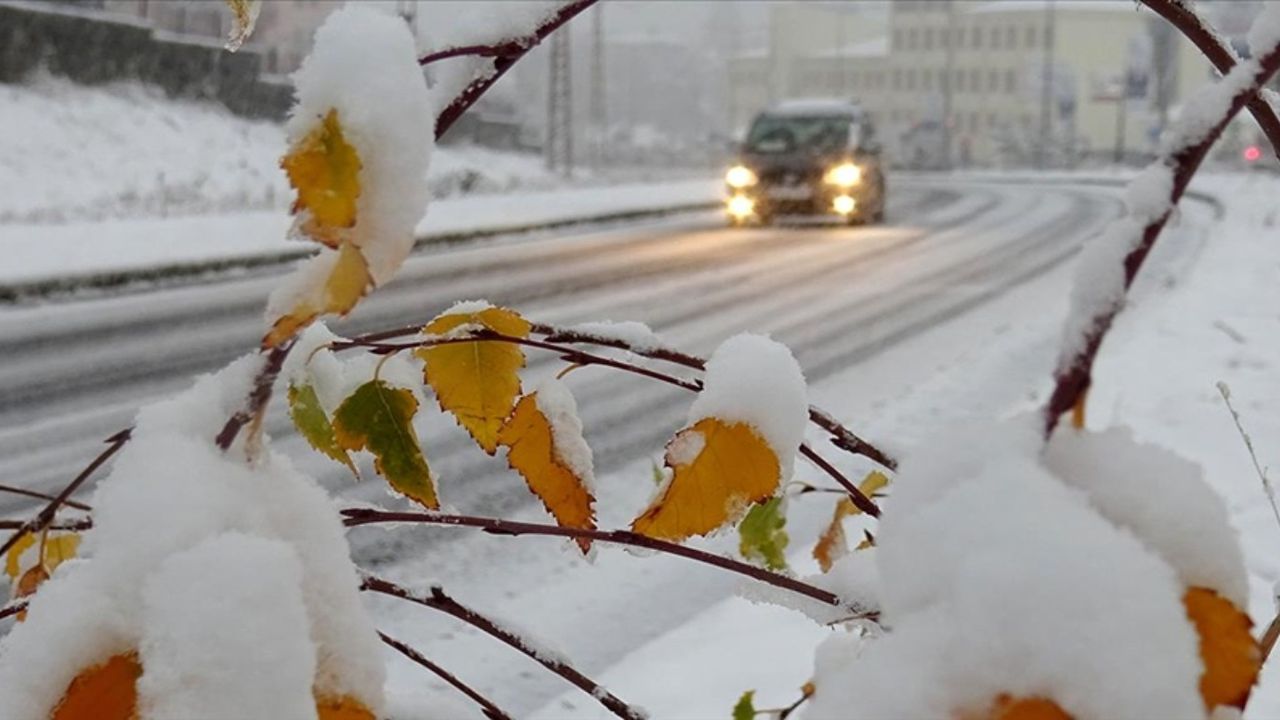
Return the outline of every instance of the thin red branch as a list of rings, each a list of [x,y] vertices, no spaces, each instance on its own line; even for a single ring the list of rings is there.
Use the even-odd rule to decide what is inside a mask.
[[[26,609],[29,603],[29,598],[20,598],[12,601],[0,608],[0,620],[20,613]]]
[[[646,713],[629,705],[564,661],[536,648],[518,634],[455,600],[444,592],[439,586],[432,586],[429,595],[419,595],[404,587],[380,578],[366,575],[362,584],[361,589],[413,602],[448,614],[482,631],[514,648],[593,697],[614,714],[626,720],[646,720]]]
[[[574,17],[594,4],[597,0],[575,0],[565,4],[541,25],[525,40],[526,44],[517,51],[496,57],[493,63],[492,70],[468,85],[438,116],[435,131],[436,138],[441,137],[463,113],[530,49],[535,46]]]
[[[432,661],[410,646],[380,630],[378,633],[381,640],[410,660],[422,666],[468,697],[481,706],[483,714],[490,720],[512,720],[511,716],[485,697],[463,682],[451,673]]]
[[[425,66],[446,59],[468,56],[473,57],[505,57],[513,55],[525,49],[525,45],[517,41],[509,41],[492,45],[469,45],[452,47],[426,54],[420,57],[418,61],[420,65]]]
[[[55,496],[23,488],[0,484],[0,492],[51,501],[55,499]],[[90,512],[91,508],[89,505],[70,499],[66,499],[63,504],[70,507]]]
[[[788,576],[772,572],[762,568],[709,552],[623,530],[610,531],[574,528],[493,518],[458,515],[430,512],[395,512],[364,508],[349,508],[341,511],[346,527],[390,523],[413,523],[473,527],[492,534],[509,536],[530,535],[562,537],[574,539],[587,538],[596,541],[638,547],[681,557],[742,575],[764,583],[800,594],[827,605],[848,610],[855,615],[864,615],[874,611],[845,603],[834,593]]]
[[[61,531],[80,532],[91,528],[93,524],[91,518],[85,517],[74,520],[58,521],[51,522],[42,529]],[[6,520],[0,520],[0,530],[27,530],[31,520]]]
[[[335,351],[358,347],[367,348],[373,352],[386,354],[427,347],[482,341],[497,341],[551,351],[559,354],[563,360],[580,365],[602,365],[643,376],[694,392],[702,391],[701,381],[683,379],[623,361],[556,344],[549,340],[543,341],[502,334],[482,327],[464,336],[441,338],[427,338],[413,342],[401,343],[374,342],[357,339],[334,343],[330,348]],[[878,506],[841,472],[807,445],[802,443],[799,448],[800,453],[842,486],[859,509],[874,517],[880,517]]]
[[[291,340],[265,351],[266,355],[261,368],[256,375],[244,406],[230,417],[215,438],[216,445],[224,452],[228,450],[243,427],[261,417],[271,397],[274,384],[294,343]]]
[[[1221,74],[1226,75],[1240,60],[1230,45],[1192,9],[1178,0],[1138,0],[1179,30],[1191,41]],[[1258,92],[1249,97],[1246,106],[1272,145],[1274,154],[1280,159],[1280,119],[1274,107]]]
[[[5,554],[24,534],[38,532],[53,523],[58,510],[89,477],[127,443],[132,433],[132,427],[119,432],[104,441],[109,445],[97,456],[34,517],[21,525],[0,548],[0,555]]]
[[[1248,85],[1234,95],[1227,110],[1214,126],[1198,142],[1169,150],[1155,162],[1169,167],[1173,173],[1172,189],[1167,209],[1157,218],[1147,224],[1137,245],[1124,259],[1124,291],[1129,289],[1172,214],[1174,206],[1178,203],[1209,150],[1232,119],[1280,68],[1280,48],[1274,48],[1258,59],[1257,68]],[[1093,319],[1077,352],[1054,372],[1055,386],[1044,411],[1045,436],[1051,435],[1061,416],[1075,407],[1090,386],[1092,367],[1102,342],[1120,309],[1118,302]],[[1068,337],[1068,343],[1077,341]]]

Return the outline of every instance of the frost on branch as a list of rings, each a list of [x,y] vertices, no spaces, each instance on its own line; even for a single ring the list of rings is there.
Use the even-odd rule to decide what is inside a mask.
[[[266,452],[252,468],[216,448],[209,439],[242,401],[258,365],[253,358],[243,358],[176,397],[140,410],[133,437],[92,499],[95,526],[85,534],[80,559],[64,563],[34,596],[27,619],[0,641],[0,716],[8,720],[44,720],[78,675],[115,657],[137,654],[143,667],[138,689],[153,695],[168,685],[152,659],[160,652],[165,673],[188,673],[218,682],[201,663],[208,657],[226,657],[260,639],[260,622],[278,622],[281,634],[301,617],[305,633],[289,636],[279,650],[290,666],[272,669],[283,678],[306,674],[308,682],[277,686],[269,708],[314,706],[318,702],[352,701],[376,714],[382,703],[383,667],[379,640],[359,600],[357,580],[339,520],[326,493],[279,454]],[[208,572],[217,589],[185,613],[239,619],[214,627],[203,648],[188,646],[196,629],[186,626],[173,606],[196,571]],[[208,562],[183,569],[191,560],[225,557],[228,547],[236,549],[241,561],[260,570],[251,575],[262,587],[246,587],[248,569],[237,570]],[[258,592],[275,591],[291,576],[295,587],[264,606]],[[143,702],[142,719],[166,717],[146,709],[163,700],[156,695]]]
[[[425,211],[427,196],[425,176],[432,143],[433,106],[417,63],[413,39],[403,20],[360,5],[350,5],[330,15],[316,34],[314,50],[294,76],[297,100],[287,125],[291,148],[282,163],[297,192],[295,234],[327,246],[270,295],[266,318],[271,327],[263,345],[280,345],[320,314],[349,312],[370,287],[388,283],[413,247],[415,226]]]
[[[668,443],[665,460],[667,479],[648,508],[633,523],[633,531],[653,537],[679,541],[694,535],[705,535],[740,517],[749,505],[771,497],[790,475],[809,415],[805,382],[797,362],[786,347],[764,336],[744,334],[725,340],[707,362],[704,388],[690,408],[688,425]]]

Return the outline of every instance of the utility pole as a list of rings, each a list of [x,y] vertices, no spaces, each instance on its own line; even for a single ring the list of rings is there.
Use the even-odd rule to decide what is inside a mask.
[[[545,150],[546,167],[567,177],[572,173],[573,154],[572,133],[572,109],[569,30],[566,26],[553,33],[550,39],[550,73],[548,89],[548,107]]]
[[[595,170],[599,171],[604,167],[608,130],[606,92],[606,54],[604,42],[603,17],[605,3],[597,3],[593,10],[593,55],[590,102],[592,149],[592,162]]]
[[[952,169],[952,149],[954,122],[953,113],[953,75],[956,64],[956,53],[957,37],[955,0],[947,0],[947,23],[942,29],[945,60],[941,73],[943,101],[942,116],[942,159],[943,169],[948,170]]]
[[[1048,166],[1049,150],[1052,134],[1052,119],[1054,95],[1054,55],[1055,33],[1055,9],[1054,0],[1047,0],[1046,5],[1044,46],[1039,131],[1039,141],[1036,155],[1038,168],[1044,169]]]

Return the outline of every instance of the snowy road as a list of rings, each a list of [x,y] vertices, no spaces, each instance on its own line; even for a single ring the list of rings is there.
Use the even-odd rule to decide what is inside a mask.
[[[1082,241],[1121,209],[1113,189],[899,178],[892,189],[888,225],[859,228],[808,225],[746,230],[726,229],[716,214],[690,215],[602,231],[497,241],[425,253],[409,261],[395,283],[379,292],[335,331],[346,333],[424,322],[457,299],[486,298],[545,322],[568,323],[605,319],[645,321],[672,345],[707,354],[725,337],[746,330],[769,333],[791,346],[812,385],[865,361],[897,357],[887,351],[1045,273],[1073,255]],[[137,404],[186,384],[193,373],[215,368],[256,344],[261,331],[260,310],[274,278],[255,277],[114,298],[0,311],[0,481],[48,491],[60,486],[97,452],[100,439],[127,425]],[[628,562],[610,549],[594,568],[540,540],[526,543],[449,532],[364,529],[352,534],[360,560],[409,583],[440,577],[462,599],[486,598],[487,606],[564,644],[583,668],[594,672],[623,658],[640,642],[679,624],[733,590],[736,581],[659,558]],[[652,489],[648,464],[682,420],[690,399],[682,391],[591,367],[569,376],[598,465],[601,527],[622,526],[646,500]],[[381,624],[430,653],[521,717],[556,697],[562,687],[535,666],[422,610],[377,604]],[[447,419],[433,412],[420,429],[444,502],[468,513],[541,518],[520,480],[500,460],[486,457]],[[305,450],[276,402],[267,425],[280,447],[323,482],[351,499],[385,501],[383,485],[375,480],[354,485],[346,471]],[[393,663],[395,685],[411,689],[421,680],[417,668]],[[534,381],[559,369],[562,364],[533,354],[529,367]],[[639,596],[657,599],[640,614],[632,604]],[[922,378],[935,358],[915,356]],[[0,515],[15,515],[22,506],[9,504]]]

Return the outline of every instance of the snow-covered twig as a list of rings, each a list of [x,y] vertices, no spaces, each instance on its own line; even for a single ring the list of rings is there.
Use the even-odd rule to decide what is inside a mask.
[[[567,3],[534,30],[529,36],[515,40],[507,40],[491,45],[495,58],[491,70],[472,82],[443,109],[437,118],[435,132],[437,138],[443,135],[462,114],[529,50],[574,17],[594,4],[597,0],[575,0]],[[420,63],[431,62],[432,54],[420,59]],[[483,55],[484,53],[473,48],[469,55]],[[499,53],[503,48],[510,52]]]
[[[0,555],[4,554],[26,534],[41,531],[54,522],[57,511],[88,478],[127,443],[132,434],[132,428],[127,428],[106,439],[108,446],[96,457],[33,518],[23,523],[0,548]]]
[[[1220,73],[1227,74],[1240,60],[1233,48],[1194,8],[1178,0],[1138,0],[1182,32],[1187,39],[1192,42]],[[1248,99],[1247,107],[1272,145],[1274,153],[1280,158],[1280,118],[1273,107],[1259,92]]]
[[[497,518],[479,517],[430,512],[399,512],[362,508],[349,508],[341,511],[346,526],[351,527],[372,524],[414,523],[474,527],[495,535],[538,535],[571,538],[588,538],[594,541],[631,546],[678,556],[733,572],[767,584],[800,594],[827,605],[848,610],[851,615],[866,616],[871,610],[847,604],[832,592],[763,568],[695,548],[661,540],[625,530],[596,530],[514,521]]]
[[[480,705],[483,713],[490,720],[511,720],[511,716],[485,697],[463,682],[451,673],[438,665],[407,644],[379,630],[378,634],[383,643],[391,647],[409,659],[425,668]]]
[[[1259,463],[1250,435],[1244,429],[1239,415],[1232,403],[1230,397],[1230,389],[1226,382],[1217,382],[1217,388],[1245,445],[1256,472],[1260,479],[1264,493],[1267,497],[1278,526],[1280,526],[1280,509],[1277,505],[1274,487],[1267,476],[1266,471]]]
[[[636,374],[694,392],[702,391],[701,381],[683,379],[620,360],[591,353],[551,342],[506,335],[484,328],[479,328],[462,335],[445,337],[435,337],[403,343],[392,343],[355,339],[334,343],[329,349],[336,351],[354,348],[364,348],[376,353],[393,353],[426,347],[471,342],[479,340],[503,342],[555,352],[565,361],[578,365],[601,365]],[[806,444],[799,445],[799,452],[843,487],[856,506],[864,512],[877,518],[881,514],[878,506],[869,498],[845,475]]]
[[[49,530],[79,532],[91,528],[93,524],[90,516],[74,520],[64,521],[54,521],[44,526],[41,530]],[[0,520],[0,530],[17,530],[24,529],[32,521],[26,520]]]
[[[1166,194],[1157,199],[1140,192],[1132,198],[1129,214],[1113,223],[1087,250],[1081,262],[1086,274],[1079,273],[1063,349],[1054,377],[1055,385],[1044,411],[1045,437],[1051,434],[1063,414],[1075,408],[1089,388],[1093,363],[1103,340],[1123,305],[1123,299],[1202,161],[1230,121],[1280,68],[1280,48],[1273,25],[1280,26],[1280,6],[1267,6],[1254,24],[1268,43],[1264,51],[1255,47],[1256,57],[1238,64],[1227,76],[1203,89],[1201,96],[1192,98],[1174,137],[1163,150],[1159,159],[1134,181],[1150,183],[1165,174]],[[1118,268],[1114,268],[1113,254],[1124,252]],[[1099,285],[1090,289],[1082,286],[1091,283]]]
[[[402,586],[378,577],[365,575],[360,589],[405,600],[444,612],[492,636],[529,657],[599,701],[603,706],[619,717],[628,720],[644,720],[648,717],[643,711],[629,705],[555,655],[535,647],[518,633],[503,626],[482,614],[460,603],[445,593],[441,587],[433,585],[428,595],[420,595]]]

